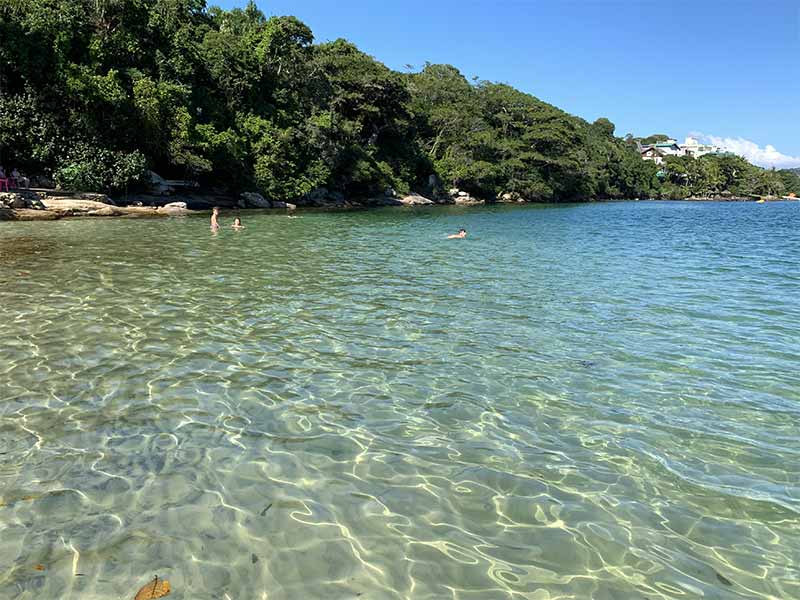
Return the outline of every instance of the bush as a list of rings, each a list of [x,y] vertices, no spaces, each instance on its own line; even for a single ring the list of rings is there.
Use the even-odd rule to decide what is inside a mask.
[[[68,154],[59,164],[54,173],[54,178],[58,186],[64,189],[79,191],[110,192],[126,191],[130,187],[143,181],[146,170],[146,161],[144,155],[138,151],[127,153],[109,150],[86,143],[79,143],[71,148]]]
[[[32,93],[27,90],[24,94],[0,97],[0,157],[4,163],[18,166],[28,171],[40,171],[50,165],[59,145],[63,139],[54,115],[39,103]]]

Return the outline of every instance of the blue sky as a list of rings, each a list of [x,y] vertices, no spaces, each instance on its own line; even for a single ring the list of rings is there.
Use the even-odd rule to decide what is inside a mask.
[[[402,70],[408,63],[418,68],[426,62],[453,64],[469,77],[505,82],[590,121],[605,115],[617,125],[617,135],[666,133],[681,140],[691,132],[719,140],[758,163],[800,167],[800,0],[657,0],[593,0],[589,1],[483,0],[256,0],[266,15],[293,14],[310,26],[319,42],[345,37],[388,66]],[[206,0],[223,7],[244,6],[247,0]]]

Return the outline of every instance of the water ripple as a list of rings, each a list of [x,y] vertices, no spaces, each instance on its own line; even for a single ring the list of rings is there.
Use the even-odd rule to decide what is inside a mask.
[[[247,230],[210,237],[203,219],[71,221],[2,224],[3,248],[36,248],[3,256],[0,266],[0,599],[127,597],[154,573],[169,580],[177,598],[553,599],[560,598],[800,598],[800,473],[799,278],[792,259],[800,253],[800,215],[795,204],[631,203],[601,205],[392,211],[247,217]],[[446,242],[442,234],[462,225],[471,232],[466,241]]]

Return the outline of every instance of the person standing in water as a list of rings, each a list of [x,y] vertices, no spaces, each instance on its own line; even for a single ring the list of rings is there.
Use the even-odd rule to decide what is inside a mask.
[[[467,237],[467,233],[465,229],[461,228],[458,232],[459,233],[448,235],[447,239],[459,239]]]
[[[231,227],[236,230],[240,230],[244,228],[244,227],[241,222],[241,219],[237,216],[234,220],[234,221]]]
[[[215,206],[212,210],[211,220],[210,227],[213,232],[219,231],[219,224],[218,222],[219,208]]]

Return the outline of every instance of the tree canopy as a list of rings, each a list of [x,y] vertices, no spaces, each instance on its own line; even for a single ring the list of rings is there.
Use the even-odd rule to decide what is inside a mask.
[[[141,182],[148,168],[168,178],[190,178],[209,185],[227,185],[231,192],[255,189],[274,199],[293,199],[322,186],[353,196],[369,196],[390,187],[400,191],[425,189],[434,174],[445,187],[458,187],[488,199],[511,193],[530,200],[554,201],[655,196],[666,190],[687,195],[701,189],[799,191],[795,174],[768,172],[728,161],[670,161],[663,173],[641,158],[633,145],[615,136],[615,126],[605,117],[590,123],[509,86],[486,81],[470,82],[453,66],[428,64],[418,72],[401,73],[391,70],[344,39],[315,45],[312,30],[293,16],[266,17],[252,1],[245,7],[228,10],[206,6],[204,0],[0,0],[0,163],[47,175],[67,188],[118,191]]]

